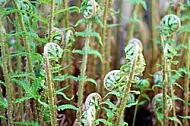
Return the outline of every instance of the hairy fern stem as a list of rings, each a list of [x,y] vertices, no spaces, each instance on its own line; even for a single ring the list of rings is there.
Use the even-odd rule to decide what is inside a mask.
[[[186,63],[186,74],[185,78],[184,91],[184,102],[185,100],[184,105],[184,116],[188,116],[189,108],[189,73],[190,69],[189,71],[190,67],[189,69],[190,59],[189,57],[190,53],[190,37],[188,37],[187,49],[186,54],[187,58]],[[184,118],[183,122],[184,120],[184,126],[188,126],[188,119],[186,118]]]
[[[13,115],[12,111],[13,107],[11,106],[13,106],[12,99],[12,93],[11,88],[12,90],[11,86],[12,88],[11,82],[9,77],[8,64],[8,57],[5,50],[6,46],[4,41],[3,34],[4,33],[0,32],[0,42],[1,46],[2,62],[3,62],[2,65],[3,73],[5,80],[5,85],[7,90],[6,91],[6,97],[8,104],[8,109],[7,107],[8,115],[8,124],[9,126],[13,126],[13,120],[12,113]],[[0,29],[2,29],[2,23],[0,19]]]
[[[129,81],[127,81],[126,85],[123,92],[124,92],[123,96],[121,100],[120,106],[118,107],[117,116],[118,117],[116,121],[116,126],[121,126],[123,122],[123,115],[126,105],[127,98],[130,92],[130,90],[134,76],[135,72],[134,74],[135,67],[136,69],[136,64],[138,56],[138,48],[136,48],[137,46],[136,44],[135,49],[136,47],[134,54],[135,52],[134,57],[134,58],[132,62],[132,66],[129,76]]]
[[[45,53],[46,72],[46,81],[48,88],[48,95],[49,107],[50,111],[51,125],[53,126],[57,126],[57,120],[56,113],[55,98],[56,97],[55,94],[54,89],[54,85],[52,81],[52,77],[50,67],[51,67],[50,64],[49,60],[47,55]]]
[[[78,101],[77,106],[78,104],[79,109],[77,113],[77,121],[78,121],[77,125],[79,126],[83,125],[81,123],[82,119],[81,121],[82,117],[82,113],[83,99],[83,98],[84,87],[85,81],[82,79],[85,78],[86,72],[87,58],[88,54],[87,54],[89,47],[89,40],[90,36],[88,35],[87,34],[85,41],[85,45],[83,49],[84,53],[83,51],[82,65],[81,63],[80,76],[79,86],[78,95]],[[86,29],[86,33],[91,33],[91,22],[92,21],[88,20],[87,28]]]
[[[100,92],[103,96],[105,91],[104,90],[103,82],[105,74],[105,73],[109,71],[106,71],[106,67],[107,63],[105,63],[109,61],[106,61],[106,56],[105,51],[107,48],[105,45],[106,35],[107,37],[106,33],[107,25],[107,13],[109,0],[106,0],[104,6],[103,22],[104,28],[103,26],[101,34],[102,38],[102,41],[101,52],[103,60],[102,59],[101,70],[101,75],[100,88]]]

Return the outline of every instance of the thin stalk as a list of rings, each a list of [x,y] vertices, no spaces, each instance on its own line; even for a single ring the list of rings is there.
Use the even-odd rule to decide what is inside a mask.
[[[63,16],[64,25],[62,25],[66,28],[68,28],[70,23],[69,22],[69,11],[65,11],[67,12],[64,12],[64,18]],[[68,8],[68,0],[63,0],[63,7],[64,9]]]
[[[52,31],[54,23],[54,2],[55,4],[54,0],[51,0],[51,10],[50,19],[49,32],[49,42],[52,42],[52,38],[53,36],[52,35]]]
[[[17,56],[17,72],[18,74],[22,73],[22,65],[21,56]],[[23,116],[24,118],[23,113],[23,103],[20,103],[19,106],[19,119],[20,117],[21,121],[25,121],[24,120]],[[16,36],[16,46],[17,50],[20,50],[21,51],[20,37],[18,36]],[[20,99],[22,96],[23,98],[23,93],[22,86],[19,86],[18,84],[18,90]],[[16,26],[16,31],[19,31],[19,25],[17,21]]]
[[[168,116],[168,112],[166,111],[167,109],[167,95],[168,81],[167,66],[167,61],[166,63],[167,57],[167,52],[168,48],[166,47],[169,45],[166,45],[163,52],[162,66],[163,74],[163,107],[162,105],[163,111],[163,126],[167,126],[168,124],[168,119],[167,121]]]
[[[8,104],[8,109],[7,107],[8,115],[8,125],[13,126],[12,109],[13,109],[12,106],[13,106],[12,99],[11,82],[9,77],[8,66],[7,67],[8,61],[8,55],[7,55],[5,50],[6,46],[4,41],[3,34],[4,33],[0,32],[0,38],[1,48],[2,60],[2,64],[3,74],[5,79],[6,91],[6,96]],[[2,29],[2,23],[0,19],[0,29]]]
[[[139,104],[138,106],[138,103],[135,107],[134,113],[132,126],[135,126],[136,116]],[[137,101],[139,102],[141,97],[142,91],[138,97]]]
[[[185,100],[184,105],[184,113],[183,111],[184,114],[182,115],[187,116],[188,116],[189,108],[189,73],[190,69],[189,71],[190,67],[189,69],[190,60],[190,56],[189,58],[190,52],[190,36],[189,34],[188,41],[188,42],[186,54],[187,57],[186,62],[186,73],[185,77],[184,92],[184,102]],[[188,126],[188,119],[186,118],[184,118],[183,122],[184,120],[184,126]]]
[[[106,66],[106,62],[105,51],[107,48],[105,45],[106,36],[107,22],[107,13],[109,0],[106,0],[104,6],[103,22],[104,27],[102,29],[101,35],[102,39],[102,43],[101,50],[102,58],[103,58],[101,66],[101,73],[100,88],[100,95],[101,93],[103,97],[104,94],[104,87],[103,82],[105,74],[107,71],[105,71]]]
[[[117,112],[117,117],[119,117],[116,121],[116,126],[122,126],[123,120],[123,114],[126,107],[126,104],[127,98],[130,92],[131,84],[132,86],[132,81],[134,77],[134,73],[135,75],[134,71],[136,67],[136,64],[138,56],[138,49],[135,49],[135,54],[131,70],[129,77],[129,80],[126,85],[123,92],[126,93],[122,95],[124,96],[122,97],[120,106],[117,108],[119,108]]]
[[[152,73],[156,72],[155,71],[154,67],[156,62],[155,63],[156,60],[155,55],[157,55],[157,51],[155,39],[156,39],[156,32],[154,28],[154,27],[156,24],[156,18],[155,20],[156,11],[155,13],[156,4],[155,0],[151,0],[150,3],[150,10],[151,8],[150,14],[151,18],[149,19],[151,19],[150,24],[150,29],[151,33],[150,31],[151,37],[151,47],[152,51],[151,49],[152,55],[151,61],[152,61],[151,65],[152,66],[151,69],[152,67],[151,72]]]
[[[129,28],[127,32],[127,37],[126,42],[127,42],[132,38],[133,38],[134,29],[136,21],[132,21],[130,24],[129,26],[128,24]],[[141,4],[137,4],[134,6],[133,15],[132,13],[133,18],[135,18],[136,20],[138,12],[140,5]]]
[[[27,61],[27,66],[30,73],[34,76],[35,76],[34,73],[33,67],[32,64],[32,56],[30,44],[28,37],[29,36],[23,35],[23,40],[26,52],[27,52],[27,57],[26,55]],[[20,29],[21,31],[25,31],[26,33],[26,29],[22,16],[22,14],[20,13],[17,14],[18,21],[20,25]],[[37,107],[36,108],[37,104],[34,100],[33,104],[31,104],[31,108],[34,108],[34,113],[33,117],[34,115],[34,120],[38,120],[38,116]],[[15,8],[19,10],[20,9],[17,3],[17,0],[13,0],[13,1]]]
[[[175,105],[176,107],[175,103],[175,100],[172,100],[172,116],[177,118],[176,114]],[[174,98],[175,94],[174,96],[174,89],[172,84],[170,84],[169,87],[170,94],[171,98]],[[169,64],[167,70],[168,68],[168,73],[169,71],[168,75],[168,79],[171,79],[171,75],[172,77],[171,72],[171,64]],[[172,122],[174,123],[174,126],[177,126],[177,122],[176,121]]]
[[[79,82],[78,98],[78,104],[77,104],[79,108],[78,112],[77,113],[77,121],[78,121],[77,125],[80,126],[81,126],[82,111],[83,101],[83,97],[84,87],[85,81],[84,81],[81,79]],[[81,68],[80,71],[81,69],[80,78],[83,78],[84,78],[86,74],[86,70],[87,60],[88,52],[87,54],[89,47],[89,40],[90,36],[88,35],[87,34],[85,41],[85,45],[83,49],[84,52],[82,60]],[[86,33],[90,33],[91,31],[91,21],[88,21],[87,27],[86,29]]]
[[[97,62],[97,56],[93,55],[92,55],[88,58],[90,58],[89,61],[90,62],[89,65],[89,69],[88,74],[90,78],[96,78],[96,74]],[[99,48],[99,44],[93,43],[95,40],[94,36],[93,38],[90,38],[90,41],[93,41],[90,43],[90,47],[95,50],[98,50]],[[93,84],[89,84],[91,85],[87,85],[87,89],[88,93],[89,94],[95,91],[95,85]],[[97,29],[97,25],[94,25],[93,29]],[[97,87],[99,88],[101,87]],[[96,89],[98,90],[100,89]]]
[[[33,74],[34,74],[32,64],[32,60],[31,51],[30,44],[28,40],[28,37],[25,35],[23,35],[23,39],[24,45],[27,53],[27,57],[29,72]],[[20,26],[20,30],[22,31],[26,31],[25,25],[23,21],[23,19],[21,13],[18,13],[17,15]],[[13,0],[14,4],[14,6],[17,8],[15,9],[20,9],[17,3],[17,0]]]
[[[56,111],[55,101],[54,97],[55,99],[54,85],[52,81],[52,76],[50,68],[50,64],[48,56],[45,54],[46,71],[46,83],[48,87],[48,98],[49,104],[50,114],[51,122],[51,126],[57,126],[57,122]]]
[[[117,30],[116,39],[117,37],[117,42],[116,46],[117,44],[115,51],[114,55],[115,54],[116,54],[115,57],[115,61],[119,61],[120,59],[119,60],[120,56],[119,53],[118,53],[120,49],[121,35],[122,30],[122,26],[120,25],[119,25],[116,30]],[[118,18],[116,19],[118,19],[117,23],[120,24],[121,24],[122,20],[122,13],[119,13]],[[119,9],[121,12],[123,9],[123,4],[124,0],[120,0]],[[114,67],[114,68],[118,68],[120,64],[118,63],[120,62],[115,62]]]
[[[109,29],[108,30],[108,36],[105,46],[107,47],[106,54],[105,58],[106,56],[106,62],[107,60],[106,65],[105,68],[106,66],[105,70],[106,72],[110,70],[110,62],[111,48],[111,31],[113,30]]]

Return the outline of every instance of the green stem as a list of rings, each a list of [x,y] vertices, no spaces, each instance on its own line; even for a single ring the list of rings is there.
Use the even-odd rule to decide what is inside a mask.
[[[175,105],[176,107],[175,103],[175,100],[172,100],[172,116],[177,118],[176,114]],[[171,98],[174,98],[175,94],[174,96],[174,89],[172,84],[170,84],[169,87],[170,94]],[[172,77],[171,72],[171,64],[169,64],[167,70],[168,68],[168,73],[169,71],[168,75],[168,79],[172,79],[170,78]],[[177,126],[177,122],[176,121],[172,122],[174,123],[174,126]],[[171,80],[169,80],[169,81],[170,81]]]
[[[154,27],[155,25],[156,27],[156,17],[155,19],[156,11],[155,13],[156,4],[155,0],[151,0],[150,3],[151,1],[150,8],[151,9],[150,13],[151,19],[150,17],[151,21],[150,25],[150,29],[151,33],[150,31],[151,37],[151,48],[152,46],[151,50],[152,52],[152,56],[151,60],[152,58],[151,62],[152,60],[151,67],[152,65],[151,69],[151,73],[154,73],[155,71],[155,67],[154,67],[156,63],[155,60],[156,62],[156,57],[154,56],[157,56],[157,51],[156,44],[155,39],[156,41],[156,35],[157,35],[155,30]]]
[[[21,56],[17,56],[17,70],[18,74],[22,73],[22,65]],[[23,103],[20,103],[19,106],[19,115],[21,119],[21,121],[25,121],[24,120],[23,116],[24,118],[23,113]],[[17,50],[20,50],[21,51],[20,37],[18,36],[16,36],[16,46]],[[19,98],[23,97],[23,93],[22,86],[18,86],[19,97],[21,97]],[[19,31],[19,24],[17,21],[16,26],[16,31]],[[18,19],[17,16],[16,19]]]
[[[115,55],[116,53],[115,57],[115,61],[116,61],[118,62],[115,62],[114,67],[114,68],[118,68],[120,64],[119,63],[118,61],[121,60],[119,58],[119,53],[118,53],[120,49],[121,35],[122,30],[122,26],[120,25],[117,27],[117,35],[116,33],[117,43],[116,48],[114,52]],[[119,24],[121,24],[122,20],[122,13],[120,12],[118,16],[118,20],[117,23]],[[123,1],[125,0],[120,0],[119,9],[121,12],[123,9]]]
[[[102,29],[101,35],[102,39],[102,43],[101,50],[102,58],[103,58],[101,66],[101,73],[100,88],[100,92],[102,95],[103,97],[104,93],[104,87],[103,82],[105,74],[107,71],[105,71],[106,66],[106,62],[105,51],[107,48],[105,45],[106,34],[107,24],[107,13],[109,0],[106,0],[105,3],[104,7],[103,22],[104,27]]]
[[[51,122],[51,126],[57,126],[57,121],[56,112],[55,99],[53,98],[57,97],[55,95],[54,89],[54,85],[52,81],[52,76],[50,68],[50,64],[47,54],[45,54],[46,71],[46,83],[48,87],[48,98],[49,104],[50,114]]]
[[[78,98],[78,104],[77,104],[79,108],[78,112],[77,113],[77,122],[78,120],[77,126],[81,126],[82,125],[81,122],[82,114],[83,98],[84,87],[85,81],[81,79],[84,78],[85,78],[86,70],[87,58],[89,46],[89,40],[90,36],[88,34],[85,41],[85,45],[83,49],[83,57],[80,72],[81,70],[80,77],[81,78],[79,82]],[[88,21],[86,32],[86,33],[90,33],[91,31],[91,21]]]
[[[64,20],[64,25],[62,25],[66,28],[70,27],[69,26],[69,11],[65,11],[67,12],[64,12],[64,17],[63,22]],[[68,8],[68,0],[63,0],[63,7],[64,9]]]
[[[33,74],[34,74],[32,64],[32,60],[31,51],[30,44],[28,40],[28,37],[25,35],[23,35],[23,39],[24,45],[27,53],[27,57],[29,72]],[[18,20],[20,25],[20,30],[26,32],[25,23],[24,25],[23,19],[21,13],[17,13],[19,14],[16,16],[18,16]],[[18,6],[16,1],[18,0],[14,0],[13,3],[14,1],[14,7],[15,5],[16,9],[20,9],[19,6]]]
[[[51,0],[51,14],[50,19],[49,32],[49,42],[52,42],[52,36],[53,38],[52,34],[52,31],[54,23],[54,2],[55,4],[54,0]]]
[[[116,126],[122,126],[123,120],[123,115],[126,105],[127,98],[130,92],[130,90],[134,76],[135,72],[134,74],[135,67],[136,69],[136,64],[138,56],[138,50],[136,47],[135,51],[134,58],[131,70],[129,77],[129,80],[126,85],[123,92],[124,92],[123,97],[122,97],[120,106],[117,108],[119,108],[116,114],[117,114],[118,119],[116,121]]]
[[[138,106],[138,103],[135,107],[134,113],[132,126],[135,126],[136,116],[139,104]],[[138,97],[137,101],[139,102],[141,97],[142,91],[141,91],[140,95]]]
[[[4,41],[3,34],[4,33],[0,32],[0,38],[1,48],[2,60],[2,64],[3,74],[5,79],[6,91],[6,96],[8,104],[8,109],[7,107],[8,115],[8,125],[12,126],[13,125],[12,110],[13,103],[12,102],[12,96],[11,85],[12,87],[9,76],[8,68],[7,63],[8,65],[8,55],[7,55],[5,50],[6,46]],[[2,23],[0,19],[0,29],[2,29]]]
[[[162,105],[163,111],[163,125],[166,126],[168,125],[168,119],[167,121],[168,115],[168,114],[166,110],[167,110],[167,95],[168,81],[167,66],[167,61],[166,63],[167,57],[167,49],[169,49],[165,47],[163,53],[162,67],[164,68],[162,68],[163,72],[163,107]]]
[[[106,61],[106,67],[105,65],[106,69],[105,67],[106,71],[105,69],[106,72],[110,70],[110,62],[111,48],[111,31],[113,30],[109,29],[108,30],[108,38],[105,45],[107,48],[106,53],[106,57],[105,55],[106,59],[107,63]]]
[[[190,56],[189,58],[190,52],[190,36],[189,34],[188,41],[188,42],[186,54],[187,58],[186,63],[186,73],[185,77],[184,92],[184,102],[185,100],[184,105],[184,116],[188,116],[189,108],[189,73],[190,69],[189,71],[190,67],[189,69],[190,60]],[[184,126],[188,126],[188,119],[186,118],[184,118],[183,122],[184,120]]]
[[[132,21],[130,24],[129,26],[128,24],[129,28],[127,34],[127,38],[126,42],[127,42],[132,38],[133,38],[134,29],[136,21]],[[140,5],[141,4],[136,4],[133,11],[133,18],[136,19],[137,17],[138,12]]]

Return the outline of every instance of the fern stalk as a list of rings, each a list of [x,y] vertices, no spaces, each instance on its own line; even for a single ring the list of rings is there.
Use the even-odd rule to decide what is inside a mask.
[[[78,121],[77,125],[80,126],[81,126],[82,113],[83,99],[84,86],[85,82],[83,79],[84,78],[85,78],[86,71],[87,59],[87,55],[89,54],[87,54],[89,47],[89,40],[90,36],[88,35],[87,34],[85,41],[85,45],[83,49],[84,53],[83,51],[83,55],[81,67],[80,72],[81,70],[80,76],[81,80],[80,78],[79,84],[78,97],[78,101],[77,106],[78,104],[79,109],[77,113],[77,121]],[[91,22],[92,21],[88,20],[87,28],[86,29],[86,33],[90,33],[91,31]]]
[[[19,75],[22,71],[22,65],[21,56],[18,56],[17,59],[17,69],[19,71],[17,71]],[[20,103],[19,106],[19,115],[21,119],[21,121],[25,121],[24,120],[23,116],[24,118],[23,113],[23,103]],[[20,37],[18,36],[16,36],[16,46],[17,50],[21,50],[20,39]],[[19,97],[21,97],[19,98],[23,97],[23,93],[22,86],[18,86]],[[17,21],[16,26],[16,31],[19,31],[19,25]],[[16,18],[18,18],[17,16]]]
[[[123,120],[123,115],[126,105],[127,98],[130,92],[130,90],[134,76],[135,72],[134,74],[135,67],[136,69],[136,64],[138,56],[138,50],[136,47],[134,54],[135,52],[134,57],[131,70],[129,77],[129,81],[127,82],[125,88],[124,86],[124,91],[122,92],[124,92],[123,96],[121,100],[120,107],[119,105],[118,110],[116,114],[117,114],[118,119],[116,121],[116,126],[122,126]]]
[[[134,29],[136,21],[132,21],[130,24],[129,26],[128,24],[129,28],[127,34],[127,38],[126,42],[127,42],[132,38],[133,38]],[[140,5],[141,4],[137,4],[134,6],[133,15],[132,13],[133,17],[134,18],[135,18],[136,20],[138,12]]]
[[[101,50],[102,57],[103,61],[102,59],[101,70],[101,75],[100,88],[100,92],[103,96],[104,94],[104,87],[103,82],[105,74],[107,71],[105,71],[106,69],[105,70],[106,66],[106,58],[105,51],[107,48],[105,45],[106,34],[107,24],[107,13],[109,0],[105,0],[104,7],[103,22],[104,27],[102,29],[101,35],[102,39],[102,43]]]
[[[115,51],[115,55],[116,53],[115,57],[115,61],[119,61],[120,60],[119,57],[120,57],[118,51],[119,53],[120,48],[121,36],[121,29],[122,29],[121,25],[119,25],[117,28],[117,32],[116,36],[117,40],[117,45]],[[122,19],[122,13],[120,12],[118,16],[118,19],[117,24],[122,24],[121,23]],[[125,0],[120,0],[119,9],[121,12],[123,9],[123,1]],[[116,62],[114,65],[114,68],[118,68],[120,64],[118,63],[120,62]]]
[[[162,64],[163,78],[163,89],[162,87],[163,93],[163,107],[162,105],[163,111],[163,126],[167,126],[168,124],[168,119],[167,121],[168,116],[167,109],[167,95],[168,81],[167,66],[168,68],[167,64],[166,59],[167,61],[167,54],[168,46],[167,44],[164,48],[163,55]]]
[[[49,32],[49,41],[52,42],[52,36],[53,38],[52,34],[52,31],[54,23],[54,2],[55,4],[54,0],[51,0],[51,10],[50,19]]]
[[[2,64],[3,74],[5,79],[6,91],[6,96],[8,103],[8,109],[7,107],[8,115],[8,125],[12,126],[14,124],[12,124],[13,122],[12,113],[13,115],[12,111],[12,107],[13,105],[12,100],[12,96],[11,85],[12,87],[9,76],[8,68],[7,63],[8,65],[8,55],[7,55],[5,50],[6,46],[4,41],[3,34],[4,33],[0,32],[0,38],[1,48],[2,60]],[[0,29],[2,29],[2,23],[0,19]]]
[[[56,111],[55,101],[54,97],[55,99],[54,90],[54,85],[52,81],[52,77],[50,68],[50,64],[48,56],[48,54],[44,54],[45,56],[46,72],[46,83],[48,87],[48,95],[49,107],[50,111],[51,125],[53,126],[57,126],[57,122]]]
[[[35,76],[34,73],[33,67],[32,64],[32,55],[29,40],[28,42],[28,37],[25,35],[23,35],[23,40],[26,52],[27,52],[27,56],[25,57],[27,57],[28,65],[29,72],[34,76]],[[20,26],[20,30],[23,31],[27,32],[26,31],[26,28],[23,20],[22,15],[23,14],[19,13],[17,15]],[[34,106],[34,119],[37,120],[38,120],[38,114],[36,104],[37,104],[34,100],[34,104],[31,104],[31,106]],[[20,9],[17,3],[17,0],[13,0],[14,6],[17,7],[15,8],[19,10]]]
[[[132,126],[135,126],[136,117],[139,104],[138,106],[138,103],[135,107],[134,113]],[[138,97],[137,101],[139,102],[142,94],[142,91]]]
[[[68,28],[70,23],[69,22],[69,12],[67,11],[65,12],[64,13],[64,20],[63,18],[64,22],[64,27],[67,28]],[[63,7],[64,9],[68,8],[68,0],[63,0]]]
[[[156,24],[156,20],[155,16],[157,16],[155,11],[156,5],[156,4],[155,0],[151,0],[150,3],[150,10],[151,8],[150,14],[151,18],[150,18],[151,20],[150,25],[150,29],[151,33],[150,31],[151,38],[151,42],[152,40],[151,45],[151,50],[152,48],[151,52],[152,50],[151,54],[152,52],[152,56],[151,60],[152,58],[151,62],[152,60],[151,67],[151,73],[154,73],[155,71],[155,67],[154,67],[156,63],[156,61],[155,54],[157,57],[157,51],[158,49],[156,47],[156,42],[155,44],[156,37],[157,35],[155,30],[154,27]]]
[[[187,45],[188,43],[187,47],[186,56],[187,56],[186,63],[186,73],[185,77],[184,92],[184,102],[185,100],[184,105],[184,114],[182,115],[187,116],[188,116],[189,108],[189,73],[190,69],[189,71],[190,67],[189,69],[190,59],[189,57],[190,53],[190,37],[188,37],[188,41]],[[184,126],[188,126],[188,119],[186,118],[184,118],[183,122],[184,120]]]
[[[33,73],[32,60],[31,51],[30,44],[28,40],[28,38],[25,34],[23,37],[23,40],[24,44],[27,54],[27,58],[28,64],[29,72],[33,74],[34,72]],[[25,25],[23,21],[23,19],[21,13],[17,13],[19,14],[17,15],[20,26],[20,30],[22,31],[26,31]],[[19,7],[17,3],[17,0],[12,1],[14,2],[14,6],[17,7],[15,8],[19,10]]]
[[[106,65],[105,68],[106,66],[105,70],[106,72],[110,70],[110,62],[111,48],[111,31],[113,30],[109,29],[108,32],[108,38],[105,45],[107,48],[105,58],[106,56],[106,62],[107,60]]]

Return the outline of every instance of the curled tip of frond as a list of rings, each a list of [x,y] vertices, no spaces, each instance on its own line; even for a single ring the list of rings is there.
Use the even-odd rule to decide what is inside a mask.
[[[72,45],[75,39],[74,36],[73,30],[71,30],[69,29],[66,33],[65,38],[65,42],[68,47],[68,44],[71,44]]]
[[[100,101],[101,103],[102,99],[100,95],[98,93],[94,92],[94,93],[89,94],[86,99],[85,104],[86,109],[88,110],[90,107],[91,106],[98,107]]]
[[[52,42],[62,45],[61,44],[63,45],[64,41],[64,35],[63,30],[55,27],[53,27],[52,32]],[[49,28],[46,32],[46,37],[49,37]]]
[[[161,21],[160,24],[161,32],[160,30],[161,35],[165,36],[166,37],[170,36],[171,35],[177,31],[181,26],[181,22],[179,17],[177,15],[171,14],[167,14],[169,15],[164,16]]]
[[[142,75],[142,73],[145,69],[146,64],[144,58],[143,54],[142,53],[143,47],[140,40],[135,38],[131,39],[128,43],[128,44],[125,48],[126,59],[127,61],[128,66],[130,66],[130,67],[123,70],[126,72],[130,72],[133,65],[135,62],[135,69],[133,69],[136,75]]]
[[[35,7],[29,2],[31,1],[25,0],[21,0],[19,6],[20,4],[20,9],[27,12],[28,13],[34,13],[35,11]]]
[[[117,88],[117,83],[119,83],[120,82],[121,84],[122,78],[119,74],[120,74],[120,70],[113,70],[109,72],[108,72],[104,78],[104,86],[108,91],[112,91]],[[123,80],[124,82],[124,79]]]
[[[51,42],[50,42],[46,44],[44,48],[44,56],[48,57],[50,60],[56,60],[60,58],[61,58],[63,51],[58,44]]]
[[[135,97],[133,93],[129,93],[127,97],[126,105],[128,105],[134,103],[135,103]]]
[[[160,94],[155,95],[152,101],[153,108],[155,113],[158,113],[156,112],[162,113],[163,109],[163,93],[158,93]],[[167,112],[171,111],[172,107],[172,102],[171,98],[167,95],[166,98],[167,99],[166,102],[167,102],[166,105],[167,108],[166,109]]]
[[[160,69],[160,71],[155,72],[153,77],[154,83],[155,84],[163,84],[163,75],[162,77],[163,73]]]
[[[143,48],[142,44],[140,40],[136,38],[133,38],[129,40],[128,44],[133,44],[137,43],[141,50],[143,50]]]
[[[88,110],[87,111],[87,122],[88,126],[93,126],[93,123],[96,117],[96,110],[94,106],[90,106]]]
[[[98,3],[94,0],[88,0],[84,11],[83,14],[86,19],[89,19],[96,15],[96,14],[98,10]]]

